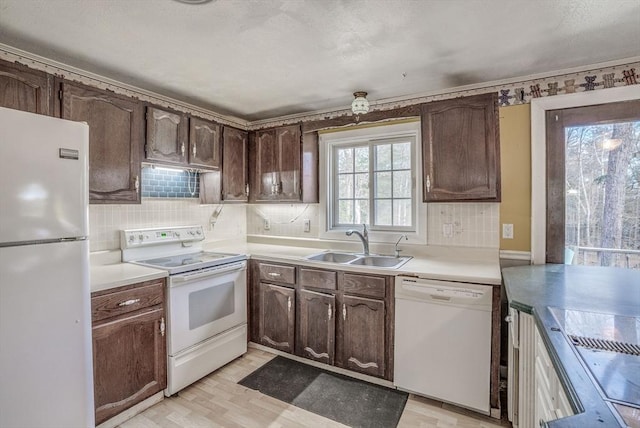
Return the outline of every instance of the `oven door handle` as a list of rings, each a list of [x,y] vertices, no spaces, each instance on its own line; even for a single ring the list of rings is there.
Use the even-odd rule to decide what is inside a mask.
[[[218,276],[222,274],[234,271],[241,271],[246,269],[246,262],[233,263],[222,267],[217,267],[201,270],[203,271],[175,275],[170,277],[172,287],[173,285],[178,286],[191,281],[207,277],[211,277]]]

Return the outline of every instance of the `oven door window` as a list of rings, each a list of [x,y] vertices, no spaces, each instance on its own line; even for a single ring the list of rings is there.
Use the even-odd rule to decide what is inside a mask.
[[[192,292],[189,295],[189,330],[193,330],[227,316],[233,313],[235,309],[234,298],[234,282],[227,282],[216,286]]]

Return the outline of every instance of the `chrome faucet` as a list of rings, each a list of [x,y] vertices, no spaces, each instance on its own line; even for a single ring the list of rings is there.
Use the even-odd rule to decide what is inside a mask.
[[[396,258],[398,258],[400,255],[401,250],[398,249],[398,245],[399,243],[402,239],[403,237],[405,240],[409,240],[408,239],[407,235],[404,235],[404,234],[400,236],[395,245],[394,253]]]
[[[366,256],[370,255],[369,250],[368,232],[367,229],[366,224],[363,224],[363,232],[361,233],[358,231],[351,229],[347,230],[346,233],[347,236],[351,236],[352,234],[356,234],[360,239],[362,241],[363,247],[363,254]]]

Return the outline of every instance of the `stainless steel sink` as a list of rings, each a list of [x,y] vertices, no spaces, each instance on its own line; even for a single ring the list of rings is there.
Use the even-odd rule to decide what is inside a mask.
[[[312,255],[306,258],[307,260],[331,263],[355,265],[375,267],[392,268],[397,268],[401,266],[411,259],[411,256],[399,257],[375,255],[370,255],[366,256],[362,255],[330,251]]]
[[[397,268],[401,266],[407,262],[411,257],[404,257],[382,256],[362,256],[351,262],[348,264],[355,265],[360,265],[378,267]]]
[[[323,253],[317,254],[307,257],[308,260],[319,261],[344,264],[359,258],[359,256],[352,254],[347,253],[331,252],[325,252]]]

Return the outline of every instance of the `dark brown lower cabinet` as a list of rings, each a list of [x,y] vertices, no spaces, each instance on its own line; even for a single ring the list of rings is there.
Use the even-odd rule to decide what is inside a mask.
[[[394,316],[393,293],[393,277],[373,274],[367,274],[255,260],[251,260],[249,301],[250,325],[250,341],[309,359],[392,381],[393,377],[393,322]]]
[[[386,373],[385,360],[385,307],[385,301],[353,296],[343,295],[338,333],[339,365],[344,368],[379,377],[384,377]]]
[[[260,283],[260,309],[259,336],[261,344],[289,353],[293,353],[295,348],[295,289],[266,283]]]
[[[297,354],[304,357],[332,365],[334,364],[335,320],[335,295],[327,294],[302,289],[298,291],[299,299],[299,337]]]
[[[166,388],[166,354],[164,297],[164,280],[142,283],[137,287],[127,286],[111,292],[95,293],[92,297],[93,326],[92,330],[95,414],[96,424],[99,424]]]

